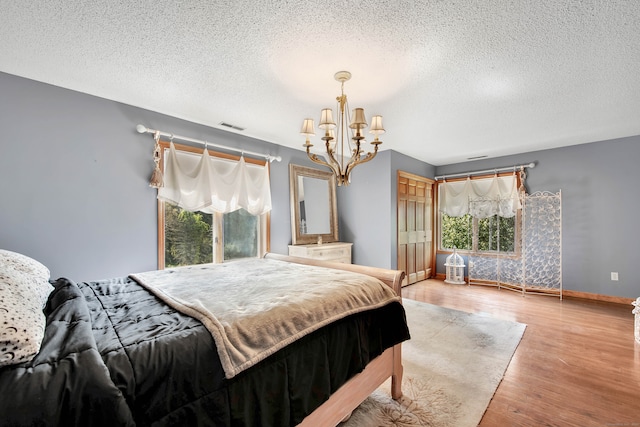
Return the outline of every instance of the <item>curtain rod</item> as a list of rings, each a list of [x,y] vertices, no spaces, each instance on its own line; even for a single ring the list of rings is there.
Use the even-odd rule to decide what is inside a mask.
[[[282,160],[281,156],[274,156],[267,154],[253,152],[242,149],[221,145],[202,140],[195,139],[178,135],[171,133],[150,129],[140,123],[136,127],[137,132],[142,133],[149,133],[167,137],[171,139],[178,139],[184,141],[200,144],[206,147],[210,146],[241,153],[253,156],[266,158],[270,162],[276,161],[280,162]]]
[[[506,171],[511,170],[515,171],[524,168],[534,168],[536,163],[532,162],[528,164],[518,165],[509,167],[504,167],[484,170],[469,172],[449,174],[447,175],[436,176],[434,180],[444,179],[453,177],[466,176],[496,172]]]

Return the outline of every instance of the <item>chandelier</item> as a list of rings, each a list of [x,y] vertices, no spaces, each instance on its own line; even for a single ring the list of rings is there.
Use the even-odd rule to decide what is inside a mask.
[[[334,74],[334,78],[341,83],[341,95],[336,97],[338,117],[337,124],[333,119],[333,110],[329,108],[322,109],[318,127],[325,132],[321,139],[325,142],[327,157],[327,161],[310,152],[310,148],[314,145],[310,143],[310,136],[315,135],[314,126],[314,120],[309,118],[304,119],[302,127],[301,134],[306,136],[305,149],[310,160],[318,164],[329,167],[334,173],[337,179],[337,186],[349,185],[351,172],[355,166],[369,161],[374,158],[382,141],[378,139],[379,134],[385,133],[382,123],[382,116],[378,115],[372,116],[371,121],[370,133],[375,135],[375,139],[371,143],[374,147],[373,152],[364,153],[361,147],[361,143],[366,142],[363,135],[364,129],[368,126],[363,108],[355,108],[350,115],[346,94],[344,92],[344,83],[351,79],[351,73],[347,71],[340,71]],[[345,162],[348,155],[349,159]]]

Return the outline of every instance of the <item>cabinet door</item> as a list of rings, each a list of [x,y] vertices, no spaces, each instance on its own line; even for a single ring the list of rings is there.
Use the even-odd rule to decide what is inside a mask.
[[[406,285],[431,277],[433,257],[433,211],[432,192],[433,180],[402,172],[398,172],[398,181],[398,269],[405,270],[407,277]]]

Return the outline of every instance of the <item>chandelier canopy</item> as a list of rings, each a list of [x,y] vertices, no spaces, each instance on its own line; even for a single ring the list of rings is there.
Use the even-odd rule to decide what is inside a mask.
[[[364,153],[360,145],[364,140],[363,131],[368,126],[363,108],[356,108],[350,113],[346,95],[344,91],[344,83],[351,78],[351,73],[347,71],[339,71],[333,77],[341,83],[341,95],[336,98],[337,104],[338,122],[333,121],[333,110],[329,108],[322,109],[318,127],[325,132],[321,139],[325,142],[327,157],[327,161],[310,152],[310,148],[314,145],[310,143],[310,137],[315,135],[314,120],[310,118],[304,119],[302,127],[301,134],[306,136],[305,148],[308,156],[313,162],[329,167],[337,177],[337,185],[349,185],[351,172],[356,165],[372,160],[378,152],[378,146],[383,142],[378,139],[379,135],[385,132],[382,123],[382,116],[378,115],[372,116],[371,121],[370,133],[376,136],[371,143],[374,147],[373,152]]]

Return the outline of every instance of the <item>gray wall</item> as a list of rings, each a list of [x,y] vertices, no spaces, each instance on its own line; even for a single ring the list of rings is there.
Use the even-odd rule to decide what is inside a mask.
[[[634,267],[640,264],[640,259],[635,244],[640,240],[640,228],[637,217],[640,207],[637,187],[640,180],[640,136],[592,143],[484,160],[437,167],[436,175],[487,169],[537,162],[535,168],[528,169],[526,184],[529,193],[540,191],[562,192],[562,204],[563,288],[577,291],[633,298],[640,296],[640,281],[635,274]],[[438,255],[438,273],[444,273],[445,255]],[[610,272],[619,272],[619,282],[610,281]]]
[[[120,276],[133,272],[155,269],[157,243],[155,190],[147,186],[153,167],[152,157],[153,140],[150,135],[140,135],[134,130],[137,124],[236,147],[283,156],[283,162],[271,164],[273,208],[271,216],[271,251],[285,254],[291,240],[288,163],[316,167],[303,152],[199,125],[161,114],[6,74],[0,73],[0,204],[0,248],[21,252],[40,260],[50,268],[54,277],[64,275],[75,280],[90,280]],[[537,166],[529,172],[527,183],[530,191],[563,189],[563,273],[565,289],[635,298],[640,295],[640,285],[630,266],[639,261],[634,246],[640,234],[635,216],[639,204],[634,190],[640,174],[635,163],[640,159],[640,136],[454,165],[435,167],[393,151],[393,141],[390,131],[384,139],[383,151],[375,159],[354,169],[352,185],[338,188],[339,222],[342,240],[354,242],[354,263],[391,268],[396,268],[396,174],[399,169],[426,177],[537,161]],[[619,271],[620,282],[610,282],[610,271]],[[441,273],[444,260],[440,255],[437,268]]]
[[[390,264],[389,254],[391,239],[388,229],[391,219],[391,210],[394,209],[389,200],[391,187],[389,164],[391,155],[390,151],[379,152],[374,159],[353,169],[350,186],[344,187],[339,187],[337,194],[340,217],[340,239],[349,242],[353,242],[352,257],[353,262],[357,264],[389,268]]]
[[[339,187],[338,192],[338,202],[340,214],[340,232],[341,240],[353,242],[353,262],[357,264],[386,268],[397,268],[397,172],[401,170],[425,177],[433,177],[435,168],[431,165],[417,160],[392,150],[387,150],[380,153],[370,162],[357,166],[352,172],[352,183],[347,187]],[[384,144],[392,145],[394,143],[384,140]]]
[[[271,251],[285,254],[291,241],[288,166],[290,162],[311,166],[303,151],[294,150],[188,122],[169,116],[6,74],[0,73],[0,128],[2,132],[0,149],[0,248],[21,252],[38,259],[50,268],[53,277],[65,276],[80,281],[122,276],[129,273],[157,268],[157,248],[156,191],[147,185],[153,166],[152,156],[153,140],[150,134],[141,135],[135,131],[135,126],[140,123],[152,128],[222,144],[282,156],[284,160],[271,164],[273,210],[271,216]]]

